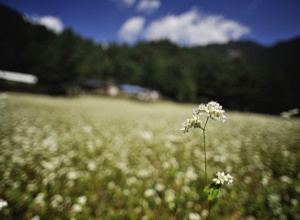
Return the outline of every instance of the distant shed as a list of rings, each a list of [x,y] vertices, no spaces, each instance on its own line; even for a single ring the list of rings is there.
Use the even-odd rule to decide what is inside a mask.
[[[24,83],[29,84],[36,84],[38,82],[38,78],[36,76],[29,74],[25,73],[13,72],[0,70],[0,79],[3,79],[9,81]]]
[[[144,101],[157,101],[159,98],[159,94],[156,90],[152,90],[147,88],[145,88],[135,85],[124,84],[119,86],[120,88],[121,93],[123,97],[135,98]]]
[[[34,75],[25,73],[15,72],[0,70],[0,90],[3,91],[7,91],[26,92],[35,92],[37,88],[35,84],[38,82],[38,78]]]
[[[81,84],[81,88],[84,93],[90,94],[94,94],[105,95],[114,96],[118,95],[119,91],[118,87],[115,85],[111,83],[106,82],[99,80],[86,80]]]

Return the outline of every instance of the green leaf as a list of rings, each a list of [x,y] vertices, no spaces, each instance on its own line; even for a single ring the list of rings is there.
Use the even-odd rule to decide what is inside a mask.
[[[212,200],[216,198],[217,198],[218,195],[220,190],[219,188],[210,188],[210,191],[208,196],[208,200]]]
[[[216,198],[217,198],[218,195],[220,191],[221,185],[212,183],[206,186],[205,187],[203,191],[208,194],[208,200],[212,200]]]
[[[205,186],[204,191],[204,192],[209,193],[210,193],[210,186],[209,185]]]
[[[220,190],[219,189],[215,189],[212,194],[213,194],[213,196],[215,199],[218,195]]]

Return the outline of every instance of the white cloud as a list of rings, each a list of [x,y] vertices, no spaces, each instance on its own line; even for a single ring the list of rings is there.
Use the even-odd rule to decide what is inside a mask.
[[[137,5],[137,9],[138,11],[142,11],[151,12],[160,7],[161,3],[159,0],[140,0],[139,4]]]
[[[44,16],[37,16],[36,15],[29,17],[27,15],[27,19],[33,23],[42,25],[46,27],[47,29],[51,30],[56,33],[61,33],[63,30],[63,22],[58,18],[50,15]]]
[[[241,36],[250,32],[249,28],[233,20],[226,19],[222,16],[218,15],[207,15],[200,12],[194,9],[177,16],[175,15],[168,15],[163,18],[159,20],[153,21],[144,32],[144,37],[148,40],[169,39],[174,42],[181,44],[190,45],[192,46],[197,45],[206,45],[212,43],[225,43],[231,40],[235,40],[240,38]]]
[[[133,5],[135,2],[135,0],[122,0],[123,3],[127,5]]]
[[[132,6],[134,4],[136,0],[111,0],[113,1],[126,6]]]
[[[127,42],[131,42],[136,39],[138,35],[142,32],[144,25],[145,21],[146,20],[142,17],[136,16],[138,17],[133,17],[127,20],[122,26],[119,32],[119,36],[124,40]]]

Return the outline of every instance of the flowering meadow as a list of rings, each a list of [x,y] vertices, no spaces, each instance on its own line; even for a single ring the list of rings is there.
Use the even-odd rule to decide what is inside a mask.
[[[208,214],[207,194],[203,190],[205,184],[204,156],[201,130],[191,129],[187,135],[180,131],[182,122],[191,115],[191,111],[198,104],[177,104],[169,102],[144,103],[138,101],[104,97],[56,98],[44,96],[20,94],[0,93],[0,219],[36,220],[43,219],[143,219],[182,219],[190,220],[205,219]],[[300,119],[248,113],[231,112],[226,110],[226,123],[210,121],[206,128],[207,176],[211,179],[221,172],[230,173],[233,179],[232,183],[221,190],[217,200],[213,200],[210,219],[300,219]]]

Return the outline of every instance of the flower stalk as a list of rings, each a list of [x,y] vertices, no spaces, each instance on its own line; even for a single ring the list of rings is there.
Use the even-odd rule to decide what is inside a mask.
[[[205,124],[202,130],[203,132],[203,137],[204,151],[205,167],[206,184],[207,186],[208,182],[207,167],[207,163],[206,148],[206,141],[205,134],[206,130],[205,129],[209,118],[207,117]]]
[[[221,188],[225,183],[230,184],[233,178],[230,174],[226,174],[226,176],[224,172],[217,172],[217,178],[214,178],[210,184],[208,184],[207,163],[207,157],[206,134],[206,128],[209,119],[216,121],[223,122],[223,124],[226,120],[225,112],[220,104],[214,101],[211,101],[205,105],[206,104],[200,104],[197,108],[193,110],[192,114],[192,118],[189,118],[184,121],[180,130],[185,133],[188,133],[190,128],[199,128],[202,130],[203,136],[204,159],[205,173],[206,185],[203,191],[208,194],[209,206],[209,210],[207,218],[210,219],[211,205],[212,205],[211,201],[217,197],[219,193]],[[203,127],[201,119],[204,116],[206,119]]]

